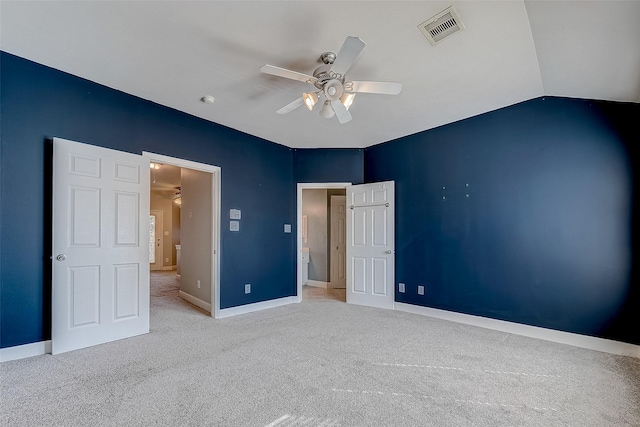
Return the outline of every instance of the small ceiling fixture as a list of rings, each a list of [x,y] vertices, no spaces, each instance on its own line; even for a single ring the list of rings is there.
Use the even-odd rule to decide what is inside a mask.
[[[161,164],[150,162],[150,169],[152,173],[153,177],[153,179],[152,183],[156,184],[156,170],[158,170],[161,168]]]
[[[204,96],[201,99],[202,102],[208,104],[213,104],[215,100],[216,99],[212,96],[208,95]]]

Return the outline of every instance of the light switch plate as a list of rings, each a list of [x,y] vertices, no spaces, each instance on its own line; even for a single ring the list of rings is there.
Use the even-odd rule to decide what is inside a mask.
[[[241,210],[235,209],[230,209],[230,219],[234,219],[238,220],[241,219]]]
[[[230,221],[230,231],[239,231],[239,221]]]
[[[284,224],[284,232],[287,233],[291,233],[291,224]]]

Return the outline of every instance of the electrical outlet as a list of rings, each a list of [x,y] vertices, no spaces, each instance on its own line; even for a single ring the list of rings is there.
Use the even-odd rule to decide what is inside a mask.
[[[418,291],[418,295],[424,295],[424,285],[419,285],[418,288],[417,293]]]
[[[201,288],[201,284],[200,280],[197,280],[197,288]]]
[[[251,284],[245,284],[245,294],[249,294],[251,291]]]
[[[398,291],[401,293],[405,293],[405,284],[403,283],[399,283],[398,287]]]
[[[169,263],[167,262],[169,262],[169,258],[165,258],[165,262]]]

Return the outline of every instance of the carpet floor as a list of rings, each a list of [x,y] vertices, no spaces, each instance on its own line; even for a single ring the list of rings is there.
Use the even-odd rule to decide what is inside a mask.
[[[178,297],[178,285],[173,272],[152,273],[151,330],[149,334],[54,356],[44,355],[0,364],[0,425],[5,426],[311,426],[640,426],[640,360],[394,311],[348,305],[336,298],[305,298],[302,303],[217,320]]]

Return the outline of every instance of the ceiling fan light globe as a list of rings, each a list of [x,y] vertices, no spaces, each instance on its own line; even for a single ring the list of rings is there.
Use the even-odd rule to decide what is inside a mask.
[[[331,118],[335,116],[335,112],[331,106],[329,101],[325,101],[321,110],[320,111],[320,116],[324,118]]]
[[[318,101],[318,97],[316,93],[312,92],[308,92],[310,93],[303,93],[302,97],[305,105],[310,112],[313,108]]]
[[[340,99],[341,103],[346,107],[347,111],[352,104],[356,94],[354,93],[344,93]]]

